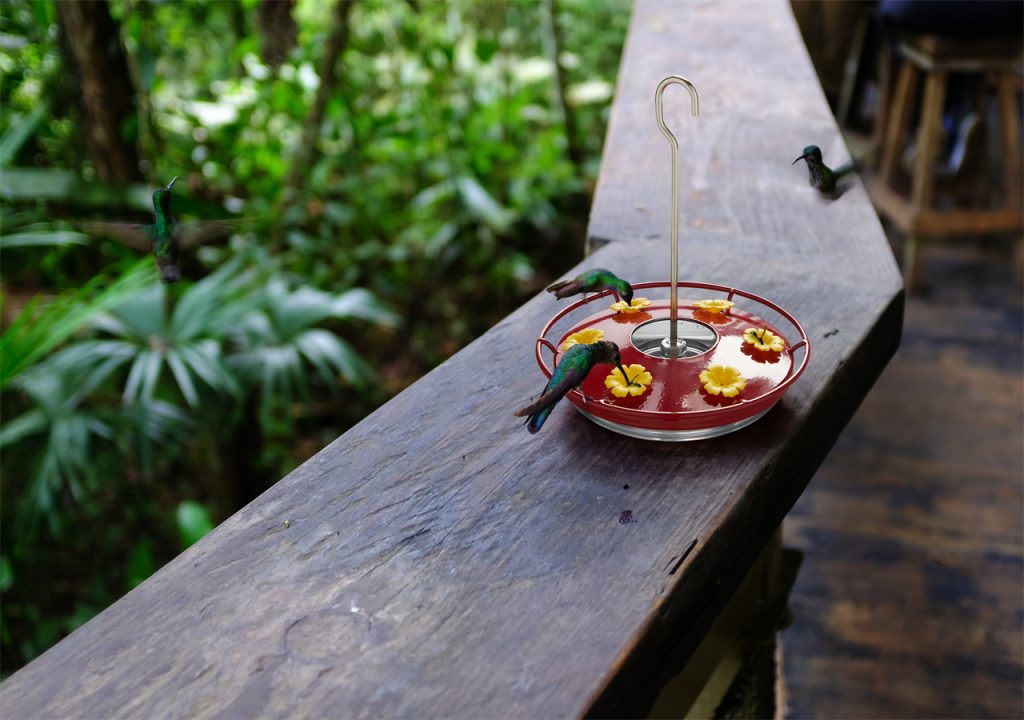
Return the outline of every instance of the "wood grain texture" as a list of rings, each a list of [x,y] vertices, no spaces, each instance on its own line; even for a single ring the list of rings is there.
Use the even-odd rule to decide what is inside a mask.
[[[903,311],[900,278],[876,218],[859,185],[834,203],[822,202],[808,185],[805,170],[787,165],[812,136],[839,161],[838,136],[785,2],[647,4],[636,5],[591,233],[612,241],[571,272],[602,265],[638,282],[668,277],[666,240],[642,238],[653,226],[664,239],[667,220],[631,211],[637,196],[618,175],[647,187],[667,187],[667,176],[633,175],[635,167],[668,166],[664,146],[652,143],[633,159],[614,150],[629,118],[644,116],[630,136],[658,138],[649,95],[664,74],[711,75],[703,111],[713,118],[715,91],[732,107],[723,120],[687,122],[703,137],[694,165],[707,211],[701,223],[684,225],[684,277],[730,283],[773,299],[800,319],[815,345],[810,366],[777,407],[753,426],[726,438],[681,445],[650,443],[610,434],[560,405],[539,434],[531,437],[511,413],[540,391],[544,380],[532,361],[535,336],[561,305],[545,294],[534,299],[346,433],[128,595],[0,686],[0,700],[6,717],[281,717],[527,717],[642,713],[694,646],[802,490],[898,344]],[[729,87],[742,67],[762,72],[769,86]],[[643,88],[643,113],[630,107],[634,84]],[[616,206],[629,219],[613,226]],[[636,522],[617,522],[630,509]]]
[[[705,269],[697,264],[699,229],[720,238],[722,252],[781,263],[799,263],[829,271],[823,282],[841,274],[846,264],[883,278],[895,279],[896,268],[891,254],[866,249],[882,237],[862,184],[857,183],[837,201],[824,200],[809,186],[806,166],[791,163],[808,144],[819,145],[829,167],[839,167],[850,160],[787,3],[771,2],[637,2],[620,70],[589,228],[592,248],[610,240],[662,239],[668,264],[670,182],[669,145],[655,125],[654,89],[663,77],[679,73],[695,84],[700,97],[700,116],[691,117],[687,93],[680,87],[669,88],[664,95],[665,119],[680,143],[680,278],[698,278]],[[719,276],[700,278],[714,283],[724,279]]]
[[[1024,514],[1024,376],[1022,372],[1024,303],[1005,246],[983,248],[963,240],[955,245],[934,245],[925,260],[929,291],[910,296],[901,350],[882,375],[785,523],[786,545],[800,548],[806,556],[791,599],[795,622],[783,634],[786,679],[791,692],[789,718],[1024,718]]]

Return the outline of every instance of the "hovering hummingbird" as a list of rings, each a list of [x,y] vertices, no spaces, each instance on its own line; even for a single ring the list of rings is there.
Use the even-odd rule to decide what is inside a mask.
[[[85,222],[80,225],[91,234],[116,239],[133,248],[144,251],[152,251],[164,283],[174,283],[181,280],[181,273],[178,267],[178,260],[180,249],[210,242],[230,234],[237,224],[235,220],[204,221],[192,223],[177,223],[170,209],[171,191],[177,176],[164,187],[158,189],[152,194],[156,221],[152,224],[106,223]]]
[[[538,432],[557,403],[565,394],[582,383],[597,363],[614,364],[628,381],[628,376],[621,364],[619,347],[613,342],[603,340],[590,344],[581,344],[573,345],[566,351],[540,396],[536,401],[514,413],[518,417],[528,417],[526,425],[531,434]]]
[[[850,163],[834,170],[824,164],[821,150],[816,144],[805,147],[801,156],[795,159],[792,164],[802,159],[806,162],[808,168],[810,185],[824,195],[833,196],[837,194],[838,181],[843,177],[859,169],[856,163]]]
[[[633,290],[631,285],[606,269],[595,268],[584,272],[572,280],[558,282],[548,287],[547,291],[553,293],[557,299],[562,299],[582,292],[585,300],[588,293],[612,290],[618,300],[623,300],[627,303],[631,303],[633,296]]]

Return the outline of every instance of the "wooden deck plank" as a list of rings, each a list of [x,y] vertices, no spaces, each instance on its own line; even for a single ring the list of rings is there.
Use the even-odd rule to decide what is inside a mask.
[[[582,266],[607,266],[636,281],[667,277],[667,217],[654,211],[613,227],[609,205],[623,205],[608,189],[630,179],[630,157],[614,150],[634,111],[627,89],[640,86],[646,111],[630,134],[644,150],[632,164],[656,168],[634,181],[650,190],[667,188],[667,154],[653,121],[651,93],[663,74],[684,73],[702,89],[704,117],[686,120],[683,163],[696,162],[703,222],[684,224],[684,277],[731,283],[772,299],[798,316],[815,345],[809,368],[776,409],[753,426],[728,438],[678,445],[648,443],[613,435],[560,406],[538,436],[528,435],[511,413],[543,385],[532,359],[535,335],[560,306],[548,296],[534,298],[479,339],[357,425],[106,611],[0,686],[0,701],[9,716],[245,716],[448,717],[637,714],[651,703],[664,680],[676,671],[800,493],[898,344],[903,309],[899,277],[877,220],[859,186],[831,205],[820,200],[789,161],[812,139],[838,152],[836,131],[785,1],[766,3],[637,3],[592,224],[592,235],[611,240]],[[720,68],[764,81],[741,91]],[[637,522],[617,522],[627,508]],[[680,567],[674,561],[697,540]],[[729,110],[716,115],[716,96]],[[627,209],[636,197],[623,189]]]
[[[1024,378],[1021,373],[1023,309],[1019,283],[1007,263],[1009,248],[975,241],[936,246],[927,260],[931,291],[910,297],[902,348],[889,365],[786,522],[786,545],[803,549],[806,558],[791,599],[795,622],[783,633],[791,718],[836,718],[843,717],[1014,718],[1024,716],[1024,515]]]

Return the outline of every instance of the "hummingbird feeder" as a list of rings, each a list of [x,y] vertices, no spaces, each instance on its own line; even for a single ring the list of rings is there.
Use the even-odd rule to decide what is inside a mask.
[[[552,374],[543,353],[549,350],[554,368],[568,347],[579,338],[602,338],[618,344],[623,366],[642,365],[645,371],[643,387],[636,385],[637,392],[611,393],[617,371],[606,377],[596,370],[566,396],[584,416],[603,427],[634,438],[675,442],[711,438],[739,430],[766,414],[805,370],[810,354],[809,340],[802,326],[790,313],[765,298],[732,286],[678,280],[678,142],[665,123],[661,97],[669,84],[683,85],[690,94],[692,115],[698,116],[698,95],[693,85],[683,77],[671,76],[661,81],[654,96],[658,126],[671,145],[671,280],[633,284],[633,290],[669,288],[668,297],[645,304],[636,300],[622,312],[625,302],[575,321],[566,319],[575,311],[613,292],[608,290],[570,304],[546,324],[536,342],[535,355],[540,368],[549,379]],[[553,327],[572,325],[560,334]]]

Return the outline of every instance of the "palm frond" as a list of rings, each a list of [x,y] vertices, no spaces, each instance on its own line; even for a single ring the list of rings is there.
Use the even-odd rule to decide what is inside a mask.
[[[89,237],[83,233],[61,230],[47,230],[45,231],[34,231],[0,235],[0,249],[5,250],[13,248],[59,246],[74,244],[79,245],[89,245]]]
[[[245,301],[243,292],[251,282],[251,276],[242,270],[241,257],[236,257],[223,265],[213,273],[188,287],[174,306],[168,325],[168,338],[176,344],[202,337],[221,336],[232,326],[245,311],[254,305],[255,301]]]
[[[364,382],[369,383],[375,381],[375,372],[346,341],[326,330],[314,329],[303,333],[296,338],[296,345],[302,354],[319,372],[322,378],[330,385],[336,384],[336,378],[339,373],[350,383]]]
[[[160,351],[152,349],[142,349],[137,352],[130,368],[123,392],[124,400],[129,403],[140,400],[152,399],[163,364],[163,357]]]
[[[353,288],[331,298],[331,316],[338,319],[357,318],[379,325],[387,327],[398,327],[402,318],[369,291],[363,288]]]
[[[6,388],[11,382],[105,311],[132,295],[147,284],[153,282],[156,272],[151,261],[144,260],[137,263],[112,283],[105,277],[98,277],[82,288],[57,298],[44,306],[39,299],[30,303],[0,338],[0,390]]]

